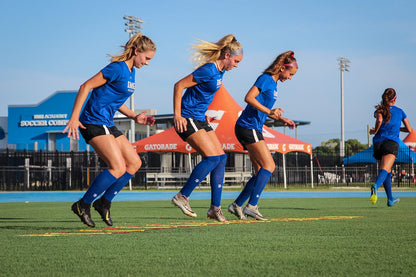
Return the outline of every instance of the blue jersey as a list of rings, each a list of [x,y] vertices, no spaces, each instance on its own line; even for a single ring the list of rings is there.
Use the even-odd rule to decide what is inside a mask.
[[[201,121],[205,121],[205,113],[213,99],[215,94],[221,86],[224,72],[225,71],[219,72],[214,63],[208,63],[203,65],[198,68],[192,73],[193,77],[198,84],[192,87],[187,88],[182,98],[181,105],[181,115],[185,118],[192,118]]]
[[[131,73],[126,63],[124,62],[117,62],[111,63],[101,70],[104,77],[107,81],[104,85],[93,89],[89,98],[81,114],[79,119],[81,123],[90,124],[105,125],[109,127],[114,126],[113,118],[115,113],[131,95],[135,89],[135,71],[134,66]]]
[[[277,83],[270,74],[261,74],[257,79],[254,85],[259,89],[260,93],[256,98],[258,102],[269,109],[271,109],[275,103],[277,98]],[[243,112],[241,114],[236,123],[241,126],[248,129],[253,129],[257,130],[261,132],[264,124],[268,115],[251,106],[252,105],[247,105]]]
[[[391,117],[388,123],[387,124],[383,118],[383,120],[381,125],[377,133],[373,138],[373,144],[381,142],[388,139],[391,140],[395,141],[400,144],[400,139],[399,137],[401,124],[403,120],[407,117],[404,111],[401,109],[395,106],[391,106],[390,109]]]

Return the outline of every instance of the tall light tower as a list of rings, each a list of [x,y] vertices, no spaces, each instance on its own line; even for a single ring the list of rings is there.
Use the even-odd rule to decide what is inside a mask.
[[[145,22],[139,18],[133,16],[127,15],[126,15],[122,18],[128,21],[124,24],[128,27],[126,27],[125,31],[129,33],[129,38],[130,38],[137,34],[142,32],[140,31],[142,28],[140,24]],[[132,119],[130,122],[130,132],[129,139],[132,144],[135,140],[135,123]],[[130,108],[134,113],[134,92],[130,97]]]
[[[350,72],[349,71],[349,65],[350,61],[346,58],[341,57],[337,59],[339,62],[339,67],[341,75],[341,131],[340,152],[340,158],[343,159],[345,155],[345,146],[344,125],[344,82],[343,75],[344,71]]]

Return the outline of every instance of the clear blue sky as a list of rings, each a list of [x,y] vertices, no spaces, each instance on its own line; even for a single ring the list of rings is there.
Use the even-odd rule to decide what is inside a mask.
[[[337,57],[347,57],[350,61],[350,72],[344,73],[345,107],[345,139],[355,138],[363,143],[367,143],[367,125],[374,126],[373,110],[385,88],[394,87],[398,93],[397,105],[405,110],[412,126],[416,126],[416,18],[416,0],[402,1],[369,0],[333,1],[222,0],[200,1],[195,0],[89,1],[14,0],[0,3],[0,29],[2,58],[0,64],[0,116],[7,116],[7,105],[24,105],[37,104],[56,91],[63,90],[78,90],[79,86],[109,62],[108,54],[117,54],[128,39],[128,34],[124,30],[123,15],[132,15],[144,19],[143,32],[155,41],[158,50],[150,65],[137,71],[136,80],[135,108],[156,108],[159,114],[172,113],[172,101],[173,83],[193,71],[189,48],[198,38],[215,42],[224,35],[233,33],[243,45],[245,56],[238,68],[226,73],[224,77],[224,85],[238,103],[244,107],[244,96],[259,75],[279,53],[289,50],[294,50],[300,67],[293,79],[278,86],[279,95],[276,106],[284,108],[286,117],[296,120],[310,121],[311,125],[298,128],[298,138],[315,146],[332,138],[340,138],[341,131],[340,106],[340,74]],[[286,134],[295,136],[295,132],[287,129]]]

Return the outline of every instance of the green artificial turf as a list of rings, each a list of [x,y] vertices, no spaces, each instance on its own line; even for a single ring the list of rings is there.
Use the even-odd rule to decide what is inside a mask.
[[[225,210],[231,200],[223,200],[224,213],[230,224],[218,224],[206,218],[209,200],[191,200],[190,204],[199,217],[191,218],[184,215],[168,201],[114,202],[111,211],[115,229],[111,229],[103,223],[95,210],[90,211],[97,228],[87,228],[70,210],[71,203],[0,203],[0,257],[1,261],[0,276],[414,276],[416,265],[416,198],[402,198],[400,203],[390,208],[386,207],[385,198],[380,198],[376,205],[371,205],[367,198],[318,198],[314,199],[262,199],[259,203],[260,212],[266,217],[278,222],[241,222]]]

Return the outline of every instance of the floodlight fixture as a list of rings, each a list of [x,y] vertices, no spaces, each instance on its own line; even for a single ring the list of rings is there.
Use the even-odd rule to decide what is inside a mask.
[[[345,71],[349,72],[349,66],[350,60],[346,58],[340,56],[337,60],[339,61],[339,67],[341,75],[341,131],[340,152],[340,158],[343,159],[345,155],[345,144],[344,125],[344,81],[343,72]]]

